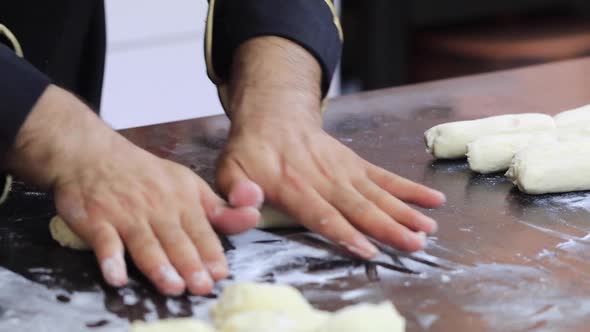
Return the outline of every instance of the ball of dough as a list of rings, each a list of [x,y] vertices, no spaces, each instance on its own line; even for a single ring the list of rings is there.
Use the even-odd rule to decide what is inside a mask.
[[[329,314],[321,311],[292,311],[270,310],[262,311],[248,311],[233,315],[223,323],[218,331],[223,332],[313,332],[329,318]]]
[[[519,114],[495,116],[476,120],[452,122],[438,125],[426,131],[424,135],[427,148],[427,151],[437,158],[444,159],[452,159],[465,157],[467,150],[467,146],[478,138],[490,135],[508,133],[517,133],[525,131],[540,130],[549,130],[555,128],[555,122],[551,116],[544,114],[530,113],[528,114]]]
[[[370,304],[360,304],[347,307],[337,312],[314,332],[356,332],[360,331],[367,332],[401,332],[405,331],[405,320],[397,311],[391,303],[386,302],[378,305]]]
[[[77,250],[90,250],[91,248],[80,238],[76,234],[72,232],[68,225],[59,216],[55,216],[49,223],[49,228],[52,238],[65,247]]]
[[[207,324],[198,320],[189,318],[183,318],[179,319],[168,319],[151,322],[135,321],[131,326],[130,332],[172,332],[170,331],[179,332],[214,332],[213,328]]]
[[[259,223],[257,224],[257,228],[264,229],[282,228],[301,227],[293,218],[279,210],[269,205],[264,205],[261,209],[261,217]]]
[[[237,283],[226,287],[216,302],[211,309],[211,314],[216,326],[220,326],[234,315],[244,312],[270,310],[299,312],[313,310],[310,305],[298,290],[292,287],[283,285],[258,284],[254,283]]]

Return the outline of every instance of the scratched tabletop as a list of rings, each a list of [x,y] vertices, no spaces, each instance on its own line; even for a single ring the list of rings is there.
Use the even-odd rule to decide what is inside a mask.
[[[162,297],[132,266],[130,285],[120,290],[109,288],[102,282],[92,254],[59,248],[50,238],[47,225],[54,212],[51,196],[17,182],[7,203],[0,208],[0,331],[126,331],[130,321],[189,316],[206,319],[208,308],[224,284],[238,280],[290,283],[300,289],[317,308],[333,311],[351,303],[393,301],[408,321],[408,331],[586,331],[590,321],[590,192],[532,196],[521,194],[500,174],[483,176],[471,173],[464,160],[434,162],[424,150],[423,131],[438,123],[508,113],[541,112],[550,114],[590,103],[590,59],[572,61],[341,97],[330,102],[324,127],[339,140],[370,161],[401,175],[444,191],[448,197],[447,205],[437,210],[424,211],[439,221],[441,230],[429,240],[425,251],[407,255],[385,247],[377,263],[365,263],[348,256],[319,237],[298,228],[271,233],[256,230],[226,239],[225,245],[232,270],[231,280],[223,282],[211,296]],[[225,117],[219,116],[127,130],[123,132],[130,140],[158,155],[185,164],[210,182],[213,178],[215,161],[224,144],[229,124]]]

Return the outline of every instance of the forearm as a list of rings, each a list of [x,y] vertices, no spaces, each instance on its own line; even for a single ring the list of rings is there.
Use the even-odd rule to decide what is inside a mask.
[[[278,37],[259,37],[248,41],[240,46],[234,56],[228,88],[229,104],[228,114],[233,121],[247,121],[251,119],[258,119],[263,116],[277,115],[284,116],[287,111],[289,117],[296,116],[306,117],[318,122],[321,118],[320,113],[322,94],[321,88],[322,70],[317,60],[306,50],[294,42]],[[295,114],[289,109],[280,106],[286,104],[297,104],[300,111]]]

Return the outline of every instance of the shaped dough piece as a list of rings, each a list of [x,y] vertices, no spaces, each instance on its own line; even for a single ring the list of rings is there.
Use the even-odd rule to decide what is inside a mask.
[[[261,209],[261,218],[256,228],[265,229],[288,228],[296,227],[300,227],[302,226],[293,219],[293,218],[279,210],[269,205],[264,205]]]
[[[337,312],[320,327],[316,332],[356,332],[360,331],[367,332],[401,332],[405,331],[405,320],[397,311],[391,303],[386,302],[378,305],[370,304],[360,304],[347,307]]]
[[[518,133],[527,131],[542,130],[549,130],[555,128],[555,123],[552,117],[545,114],[530,113],[526,114],[505,115],[496,116],[475,120],[446,123],[435,126],[425,132],[425,140],[428,152],[438,159],[453,159],[465,157],[468,145],[477,139],[486,136],[497,134]]]
[[[585,105],[585,106],[567,111],[562,112],[554,116],[555,124],[556,122],[557,127],[585,127],[590,126],[590,105]]]
[[[69,248],[77,250],[89,250],[91,249],[86,242],[73,233],[69,227],[59,216],[55,216],[49,223],[49,228],[52,238],[63,246]]]
[[[469,144],[467,156],[469,165],[472,170],[479,173],[485,174],[502,171],[506,171],[509,167],[515,154],[522,149],[527,147],[532,144],[537,145],[544,145],[583,139],[590,139],[590,128],[580,128],[560,128],[550,131],[522,133],[523,134],[504,134],[488,136],[480,138]]]
[[[529,194],[540,194],[590,190],[590,139],[585,139],[547,145],[531,146],[517,152],[506,175],[522,191]]]
[[[288,311],[266,310],[264,311],[248,311],[233,315],[223,323],[218,331],[221,332],[310,332],[315,332],[317,328],[328,320],[330,314],[319,311]]]
[[[240,313],[251,311],[261,311],[268,310],[298,312],[308,312],[312,310],[311,306],[297,289],[289,286],[265,284],[247,283],[235,283],[225,288],[215,304],[211,307],[211,316],[217,327],[222,326],[225,321]]]
[[[184,318],[180,319],[168,319],[151,322],[135,321],[131,326],[130,332],[204,332],[214,332],[213,328],[207,324],[198,320],[189,318]]]

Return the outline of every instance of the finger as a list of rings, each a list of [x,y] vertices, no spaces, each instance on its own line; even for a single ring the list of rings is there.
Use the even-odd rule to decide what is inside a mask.
[[[128,283],[128,279],[124,257],[124,249],[123,244],[116,230],[110,223],[102,222],[95,227],[93,240],[90,242],[98,261],[104,278],[107,283],[115,287],[122,287]]]
[[[229,268],[224,254],[223,247],[219,239],[206,219],[203,210],[198,209],[191,209],[183,218],[181,222],[184,231],[190,239],[196,248],[202,261],[213,280],[217,281],[226,278],[229,274]]]
[[[241,233],[256,226],[260,219],[260,213],[257,209],[252,207],[234,208],[227,206],[226,202],[216,195],[206,183],[199,178],[197,184],[200,194],[202,206],[206,213],[208,219],[214,228],[225,234],[234,234]]]
[[[421,231],[430,234],[435,233],[437,229],[437,223],[431,218],[412,208],[375,184],[371,180],[367,178],[356,184],[355,187],[362,195],[395,220],[409,228],[415,231]]]
[[[118,230],[130,254],[138,268],[148,277],[161,292],[167,295],[179,295],[183,293],[185,288],[185,283],[176,270],[171,264],[158,240],[149,226],[147,222],[134,222],[126,224]]]
[[[213,286],[213,282],[208,272],[203,265],[197,249],[189,237],[179,223],[159,222],[153,225],[154,231],[172,264],[180,274],[185,281],[190,292],[197,295],[204,295],[210,293]]]
[[[115,287],[122,287],[128,283],[128,278],[124,256],[124,246],[115,228],[109,222],[91,220],[89,218],[80,195],[79,191],[73,188],[63,188],[56,192],[56,206],[59,214],[70,229],[89,245],[93,250],[96,256],[104,278],[107,283]]]
[[[374,165],[369,165],[367,175],[377,185],[394,196],[406,202],[416,204],[428,208],[437,208],[447,200],[444,194],[438,191],[396,175]]]
[[[232,159],[224,159],[219,165],[217,175],[217,184],[222,193],[228,197],[229,204],[234,207],[253,207],[260,208],[264,201],[264,195],[263,191],[259,185],[251,181],[238,162]]]
[[[366,237],[357,230],[333,207],[316,192],[313,188],[306,186],[294,187],[296,186],[284,185],[278,192],[277,197],[277,201],[272,203],[282,207],[287,212],[298,220],[307,228],[322,235],[329,240],[340,245],[353,254],[366,259],[374,258],[378,254],[378,250],[374,245],[370,243]]]
[[[333,205],[358,229],[364,233],[375,238],[379,241],[395,247],[401,250],[413,252],[422,249],[425,244],[425,235],[422,233],[414,233],[381,210],[377,205],[363,196],[353,186],[340,186],[334,189],[328,200]]]

